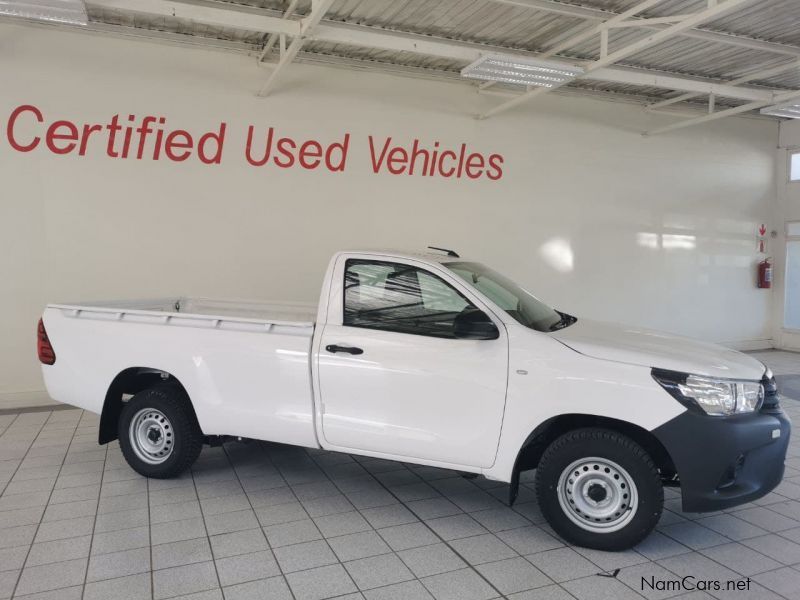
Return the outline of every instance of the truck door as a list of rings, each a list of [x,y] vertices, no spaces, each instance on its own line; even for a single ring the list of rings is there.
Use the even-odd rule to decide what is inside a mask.
[[[322,432],[327,447],[339,450],[364,451],[471,467],[489,467],[494,463],[505,405],[508,363],[508,344],[504,326],[467,290],[458,290],[452,278],[429,271],[423,263],[348,258],[341,259],[334,270],[330,297],[338,299],[328,307],[328,318],[317,345],[319,389],[322,406]],[[477,310],[485,312],[497,327],[497,339],[462,339],[454,334],[454,322],[459,314]]]

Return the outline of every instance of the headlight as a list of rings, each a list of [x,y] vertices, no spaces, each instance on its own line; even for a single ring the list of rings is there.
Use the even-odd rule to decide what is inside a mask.
[[[674,397],[689,408],[699,409],[706,414],[714,416],[722,416],[745,413],[751,413],[759,409],[764,397],[764,389],[761,382],[741,380],[717,379],[697,375],[657,369],[653,369],[652,374],[655,380],[660,384]]]

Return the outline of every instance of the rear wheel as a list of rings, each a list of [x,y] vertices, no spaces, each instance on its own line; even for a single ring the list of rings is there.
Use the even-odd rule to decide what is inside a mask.
[[[562,435],[545,450],[536,471],[536,491],[542,513],[556,532],[569,542],[585,547],[603,550],[623,550],[638,544],[653,530],[659,520],[663,507],[663,490],[658,470],[647,452],[634,441],[614,431],[602,429],[579,429]]]
[[[178,475],[190,467],[198,457],[202,448],[203,437],[187,396],[180,387],[173,385],[160,385],[138,393],[125,404],[120,415],[118,431],[121,449],[128,464],[141,475],[153,478],[170,478]]]

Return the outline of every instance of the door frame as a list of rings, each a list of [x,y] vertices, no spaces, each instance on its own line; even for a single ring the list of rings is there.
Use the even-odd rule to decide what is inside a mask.
[[[378,252],[341,253],[330,267],[328,294],[324,306],[319,306],[318,317],[312,347],[311,374],[314,409],[314,422],[317,440],[322,449],[344,452],[389,460],[400,461],[470,472],[481,473],[485,468],[468,465],[438,461],[372,451],[350,449],[330,444],[325,438],[323,428],[324,399],[321,392],[319,360],[325,328],[329,324],[347,327],[343,324],[344,302],[344,274],[347,261],[351,259],[402,264],[409,265],[434,274],[453,287],[478,308],[487,314],[503,334],[507,352],[506,387],[500,429],[497,442],[498,448],[503,426],[508,397],[508,370],[510,366],[510,357],[509,336],[505,322],[497,313],[497,308],[492,305],[458,277],[440,264],[407,257],[399,257]]]

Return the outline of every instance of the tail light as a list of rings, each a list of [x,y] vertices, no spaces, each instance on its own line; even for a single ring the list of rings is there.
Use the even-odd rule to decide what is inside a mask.
[[[53,365],[56,360],[56,356],[44,326],[43,320],[41,318],[38,323],[37,332],[37,351],[40,362],[47,365]]]

